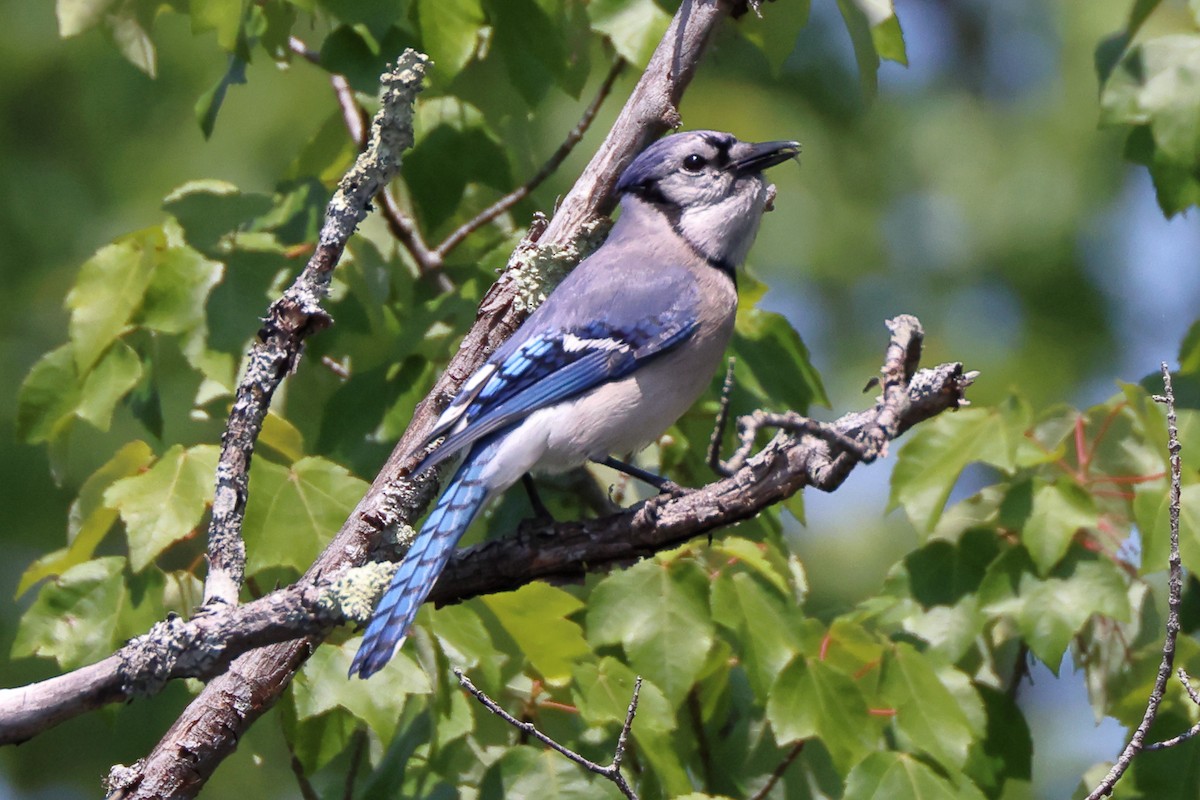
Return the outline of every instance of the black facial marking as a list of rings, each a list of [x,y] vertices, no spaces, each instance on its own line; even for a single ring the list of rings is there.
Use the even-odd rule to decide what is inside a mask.
[[[678,204],[668,199],[658,185],[656,181],[651,180],[647,180],[628,188],[628,190],[650,203],[678,211]]]
[[[732,138],[709,134],[704,137],[706,142],[714,147],[717,151],[717,156],[716,161],[721,166],[728,164],[730,158],[729,152],[734,142]]]

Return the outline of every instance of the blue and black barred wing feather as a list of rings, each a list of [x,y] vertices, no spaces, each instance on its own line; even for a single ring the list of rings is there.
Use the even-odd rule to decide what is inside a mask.
[[[502,437],[494,437],[491,441],[481,442],[461,465],[422,527],[374,612],[350,668],[350,674],[366,678],[383,668],[403,642],[421,605],[428,596],[458,542],[486,500],[487,490],[480,474],[494,455]]]
[[[439,420],[428,441],[449,433],[447,440],[418,466],[417,472],[436,465],[491,433],[512,425],[537,409],[567,400],[599,385],[628,375],[640,364],[677,346],[693,333],[698,323],[675,314],[665,314],[620,327],[599,320],[567,330],[550,331],[534,337],[507,353],[498,353],[500,360],[489,361],[467,383]]]
[[[423,526],[372,617],[350,671],[366,678],[383,667],[402,643],[419,608],[432,589],[454,548],[490,492],[483,475],[508,429],[533,411],[571,398],[601,384],[627,376],[642,363],[677,346],[693,334],[698,324],[688,316],[671,311],[626,326],[596,321],[564,330],[548,330],[500,351],[468,381],[436,426],[434,437],[449,433],[447,440],[418,466],[418,472],[466,449],[468,453]]]

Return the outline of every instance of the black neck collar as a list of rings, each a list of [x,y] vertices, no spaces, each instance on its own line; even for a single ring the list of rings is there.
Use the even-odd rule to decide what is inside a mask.
[[[736,266],[726,259],[715,258],[702,251],[686,237],[681,226],[682,208],[676,203],[668,199],[655,184],[645,183],[631,188],[634,193],[644,201],[658,208],[667,218],[673,230],[695,255],[703,260],[710,266],[719,270],[724,273],[737,285]]]

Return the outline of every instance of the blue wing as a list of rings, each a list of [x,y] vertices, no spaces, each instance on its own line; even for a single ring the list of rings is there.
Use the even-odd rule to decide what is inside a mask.
[[[546,331],[518,345],[498,351],[466,384],[439,420],[428,441],[453,431],[443,444],[421,462],[416,471],[427,469],[466,448],[483,437],[516,422],[538,409],[569,399],[599,385],[629,375],[640,364],[680,344],[695,332],[698,322],[676,309],[623,326],[599,320],[574,328]]]

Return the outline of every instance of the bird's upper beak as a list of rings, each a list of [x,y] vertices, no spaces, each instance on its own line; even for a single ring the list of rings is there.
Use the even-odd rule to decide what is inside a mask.
[[[740,143],[733,148],[731,166],[736,174],[743,175],[756,173],[799,156],[801,144],[795,141],[771,141],[760,143]]]

